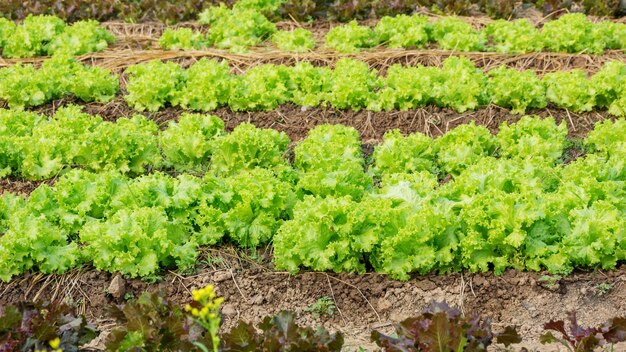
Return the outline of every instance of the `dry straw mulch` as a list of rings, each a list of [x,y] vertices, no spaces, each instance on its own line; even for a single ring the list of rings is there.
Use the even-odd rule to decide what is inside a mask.
[[[546,52],[522,54],[502,54],[490,52],[468,53],[441,50],[431,47],[420,49],[392,49],[379,47],[354,54],[340,54],[323,47],[323,38],[326,32],[338,23],[319,21],[312,23],[298,23],[293,21],[276,23],[280,29],[287,29],[299,26],[312,30],[319,44],[315,51],[301,54],[280,51],[270,46],[253,47],[249,52],[240,54],[213,48],[200,50],[166,51],[159,49],[158,40],[167,25],[156,22],[136,24],[120,22],[107,22],[102,24],[117,37],[117,42],[104,52],[86,54],[77,58],[83,62],[104,67],[119,73],[131,65],[152,60],[174,60],[186,66],[203,57],[228,60],[235,72],[240,72],[254,65],[270,63],[275,64],[292,64],[299,61],[310,61],[317,65],[333,65],[339,58],[348,57],[363,60],[374,68],[384,72],[390,66],[398,63],[408,65],[420,64],[438,66],[446,58],[450,56],[462,55],[469,58],[479,67],[489,70],[503,64],[518,69],[535,69],[540,75],[549,72],[579,68],[591,73],[597,72],[606,61],[615,60],[626,62],[626,54],[619,50],[609,51],[602,55],[551,53]],[[22,59],[0,59],[0,67],[21,63],[40,64],[46,57]],[[467,17],[463,18],[477,28],[481,28],[492,20],[481,17]],[[196,22],[185,22],[172,27],[188,27],[203,31],[207,29]],[[369,20],[365,24],[374,25],[375,21]],[[539,23],[544,19],[536,19],[535,23]]]
[[[188,66],[201,58],[212,58],[228,60],[234,72],[240,73],[253,66],[261,64],[285,64],[290,65],[300,61],[309,61],[318,66],[331,66],[341,58],[355,58],[366,62],[372,67],[384,73],[392,64],[440,66],[445,59],[451,56],[461,55],[470,59],[478,66],[488,71],[500,65],[504,65],[518,69],[534,69],[540,75],[550,72],[575,69],[583,69],[591,74],[597,72],[606,62],[615,60],[626,62],[626,55],[620,51],[611,51],[602,55],[549,53],[543,52],[518,55],[509,55],[494,53],[466,53],[438,50],[414,50],[378,48],[354,54],[341,54],[328,50],[320,50],[313,52],[297,54],[266,48],[261,48],[245,53],[239,54],[217,49],[174,51],[166,51],[158,49],[138,49],[120,48],[118,49],[84,55],[77,58],[82,62],[103,67],[118,73],[132,65],[153,60],[163,60],[180,62],[183,66]],[[39,64],[46,58],[34,58],[30,59],[0,59],[0,68],[18,63],[28,63]]]

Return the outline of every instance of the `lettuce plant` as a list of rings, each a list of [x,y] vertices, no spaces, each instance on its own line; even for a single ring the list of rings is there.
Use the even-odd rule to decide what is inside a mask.
[[[469,352],[484,351],[495,341],[508,347],[521,342],[522,340],[515,328],[510,326],[505,327],[504,331],[498,334],[494,334],[491,329],[491,321],[487,318],[482,318],[476,314],[472,316],[464,316],[458,309],[449,307],[446,303],[432,302],[419,316],[406,319],[395,326],[396,334],[392,336],[385,335],[377,331],[372,332],[371,339],[380,347],[389,352],[410,351],[465,351]]]
[[[282,225],[274,238],[274,250],[276,267],[294,273],[302,266],[318,271],[331,270],[335,272],[362,272],[366,269],[362,259],[363,252],[369,251],[378,238],[373,234],[361,236],[358,229],[361,218],[359,209],[350,197],[325,197],[305,196],[302,202],[297,203],[294,209],[293,218]]]
[[[602,31],[595,27],[592,21],[587,18],[584,14],[576,13],[570,13],[562,16],[556,20],[546,22],[541,31],[541,38],[546,49],[554,52],[585,53],[598,54],[603,52],[606,44],[602,37]]]
[[[592,76],[591,80],[591,84],[596,93],[595,100],[595,106],[602,108],[607,108],[610,114],[618,116],[626,116],[626,64],[618,61],[610,61],[603,65],[602,69]]]
[[[88,102],[95,101],[101,103],[105,103],[110,101],[117,95],[119,88],[118,76],[112,74],[109,70],[96,66],[82,66],[75,74],[69,89],[74,95],[83,101]]]
[[[513,158],[517,157],[524,158],[530,157],[537,158],[542,158],[549,162],[554,162],[560,158],[567,145],[567,129],[565,123],[557,125],[552,117],[543,119],[537,117],[525,116],[515,124],[510,125],[505,122],[501,125],[497,137],[498,148],[501,156],[508,158]]]
[[[381,189],[361,204],[362,210],[366,217],[374,219],[375,223],[366,223],[367,228],[378,234],[376,245],[372,248],[369,260],[377,272],[385,273],[394,279],[408,280],[411,273],[427,274],[437,268],[442,270],[452,265],[455,260],[458,243],[455,232],[455,217],[449,215],[441,208],[431,203],[428,197],[437,183],[436,178],[427,172],[412,174],[391,174],[385,175]]]
[[[446,107],[450,107],[459,112],[470,110],[486,104],[488,99],[487,94],[487,76],[472,63],[469,59],[462,57],[450,57],[444,60],[442,69],[437,72],[437,81],[433,88],[433,93],[436,98],[437,104]]]
[[[0,280],[9,281],[14,276],[19,275],[35,267],[39,272],[61,274],[82,262],[77,242],[69,242],[69,234],[67,230],[55,225],[44,217],[32,214],[26,209],[22,209],[15,212],[13,217],[8,224],[8,229],[0,239]],[[40,192],[45,192],[42,188]]]
[[[242,123],[235,128],[231,133],[216,138],[213,147],[213,154],[211,162],[211,171],[217,175],[232,175],[244,170],[250,170],[256,168],[264,168],[277,171],[287,166],[286,152],[290,142],[289,137],[283,132],[279,132],[272,129],[260,129],[249,123]]]
[[[386,132],[383,138],[383,143],[377,145],[374,149],[373,157],[375,165],[373,169],[376,174],[412,173],[416,172],[425,171],[431,172],[435,170],[434,160],[437,151],[431,138],[419,132],[404,136],[397,130]]]
[[[502,65],[497,68],[489,71],[488,92],[489,98],[492,103],[504,107],[511,108],[511,112],[515,114],[522,114],[529,108],[543,108],[547,106],[546,89],[540,78],[538,78],[535,72],[530,70],[520,71]]]
[[[288,67],[290,80],[291,98],[290,100],[294,103],[301,106],[318,106],[329,92],[332,86],[332,72],[330,68],[324,67],[315,67],[309,62],[304,61],[296,63],[293,67]]]
[[[271,22],[262,14],[255,9],[250,9],[243,6],[237,6],[232,9],[228,9],[222,4],[219,6],[212,6],[203,11],[199,16],[199,23],[210,25],[206,38],[209,43],[221,49],[228,49],[235,52],[242,52],[246,51],[248,47],[256,46],[271,36],[276,30],[275,24]]]
[[[600,32],[600,37],[603,39],[605,48],[608,49],[622,49],[626,48],[626,24],[610,21],[603,21],[596,24],[596,30]]]
[[[4,177],[16,173],[20,170],[23,159],[23,141],[27,141],[31,138],[34,127],[43,121],[44,117],[35,113],[16,110],[10,110],[2,109],[0,112],[0,147],[3,151],[0,155],[0,176]]]
[[[159,45],[162,49],[169,50],[201,49],[206,46],[204,37],[201,33],[197,32],[190,28],[176,28],[178,29],[167,28],[163,33],[159,39]]]
[[[0,69],[0,97],[8,102],[10,108],[21,108],[29,106],[38,106],[57,96],[55,95],[54,88],[50,86],[38,70],[31,65],[22,65],[18,64]]]
[[[234,81],[228,102],[231,109],[235,111],[244,111],[271,110],[282,104],[286,103],[290,97],[290,87],[289,72],[285,66],[279,66],[271,64],[263,64],[249,69],[243,74],[234,77]]]
[[[429,41],[428,28],[429,28],[428,17],[416,14],[411,16],[401,14],[393,17],[385,16],[379,20],[374,29],[374,31],[378,37],[378,42],[386,45],[391,48],[417,48],[421,47]]]
[[[341,53],[354,53],[359,51],[364,48],[369,48],[378,45],[377,35],[370,27],[359,25],[357,21],[354,20],[345,25],[341,25],[331,28],[325,37],[325,45],[329,48],[333,49]]]
[[[115,36],[110,32],[101,26],[97,21],[90,20],[78,21],[66,27],[64,31],[53,39],[50,43],[47,49],[47,53],[51,55],[63,54],[68,55],[81,55],[87,53],[101,51],[105,49],[111,44],[115,42]]]
[[[434,141],[437,152],[437,164],[441,169],[444,174],[458,175],[462,171],[469,166],[474,164],[484,157],[492,154],[495,149],[495,139],[488,129],[482,126],[477,126],[472,122],[470,123],[461,125],[448,132]]]
[[[10,58],[21,58],[45,55],[80,55],[92,52],[102,51],[115,41],[113,34],[101,26],[97,21],[91,20],[78,21],[69,26],[61,19],[55,16],[41,15],[36,16],[30,15],[18,27],[12,22],[5,19],[0,20],[0,48],[4,48],[2,55]]]
[[[290,31],[278,31],[272,35],[272,41],[277,48],[284,51],[296,52],[301,53],[311,51],[315,46],[315,40],[311,31],[301,28],[297,28]]]
[[[202,170],[208,167],[213,149],[213,144],[216,137],[225,134],[224,126],[224,122],[216,116],[184,113],[180,115],[178,122],[171,121],[167,129],[159,134],[159,144],[165,159],[166,165],[170,166],[179,171]]]
[[[484,32],[492,45],[494,51],[502,53],[524,53],[541,51],[543,47],[543,43],[538,30],[528,19],[520,19],[515,21],[501,20],[497,20],[488,24],[484,30]]]
[[[387,70],[387,74],[381,88],[377,94],[377,99],[373,100],[368,104],[368,108],[375,111],[382,110],[388,111],[397,109],[402,110],[408,110],[428,105],[436,102],[436,98],[434,94],[435,85],[439,83],[439,69],[434,67],[425,67],[421,66],[413,67],[404,67],[399,64],[395,64]]]
[[[297,186],[302,193],[320,196],[350,196],[354,199],[360,199],[363,193],[371,184],[371,180],[364,172],[364,164],[358,132],[354,128],[338,125],[320,125],[310,131],[306,139],[299,143],[295,148],[294,166],[298,172],[299,178]]]
[[[0,306],[0,350],[5,351],[28,350],[49,351],[60,351],[75,352],[79,351],[81,346],[91,341],[97,337],[97,332],[93,326],[87,324],[85,317],[81,316],[77,317],[69,306],[61,302],[54,302],[50,303],[41,301],[35,302],[26,302],[15,305],[8,305]]]
[[[270,15],[276,13],[279,9],[280,6],[286,2],[286,0],[238,0],[233,6],[234,9],[253,10],[260,12],[266,15]]]
[[[1,18],[0,19],[0,48],[3,48],[6,44],[15,30],[16,30],[16,26],[14,22],[3,17]]]
[[[150,61],[151,62],[139,64],[130,67],[125,71],[130,76],[126,87],[127,93],[124,98],[129,105],[135,109],[141,111],[156,111],[167,103],[171,101],[184,81],[184,73],[182,68],[177,64],[172,62]]]
[[[623,145],[626,145],[626,122],[623,118],[615,121],[607,120],[596,123],[593,130],[588,134],[584,141],[586,147],[589,152],[607,155],[613,154],[621,149]]]
[[[591,111],[594,107],[596,96],[596,92],[591,82],[586,77],[586,73],[578,68],[570,71],[562,71],[549,73],[544,76],[543,82],[546,87],[546,94],[548,101],[556,104],[560,107],[577,112]]]
[[[43,15],[35,16],[30,15],[13,31],[10,36],[6,38],[3,50],[3,56],[11,58],[20,58],[38,56],[46,54],[50,43],[65,30],[66,26],[65,22],[59,18],[54,16]]]
[[[206,238],[202,242],[212,242],[226,233],[232,241],[241,247],[252,248],[269,243],[282,223],[291,216],[293,208],[296,202],[296,196],[291,183],[282,181],[275,176],[273,172],[265,169],[256,168],[251,170],[244,170],[235,175],[222,179],[207,174],[206,181],[204,202],[198,212],[199,216],[195,223],[201,227],[199,238]]]
[[[188,269],[195,264],[197,254],[196,249],[196,244],[172,224],[162,208],[139,207],[132,209],[121,209],[105,221],[91,221],[84,226],[80,234],[80,240],[83,245],[82,255],[91,258],[95,267],[99,270],[113,272],[118,271],[131,277],[154,275],[160,267],[176,264],[182,270]]]
[[[106,69],[84,65],[69,57],[59,56],[45,61],[38,70],[29,64],[24,65],[18,64],[0,69],[0,98],[5,99],[11,107],[20,109],[25,107],[38,106],[71,93],[85,101],[109,102],[117,92],[119,87],[118,78]]]
[[[481,51],[485,44],[485,38],[483,33],[473,29],[471,25],[455,17],[447,17],[434,22],[432,25],[431,33],[429,35],[430,39],[438,43],[440,49],[466,52],[471,51]]]
[[[202,58],[184,71],[185,83],[183,87],[179,87],[173,94],[171,98],[172,105],[179,105],[185,109],[200,111],[211,111],[227,104],[233,88],[233,84],[235,80],[229,73],[230,69],[226,61],[218,61],[214,59],[210,59]]]
[[[614,344],[626,341],[626,318],[617,317],[610,320],[599,326],[591,327],[583,327],[579,325],[576,312],[572,311],[567,313],[567,321],[569,324],[569,332],[566,328],[566,322],[562,320],[552,320],[542,326],[546,332],[540,336],[540,343],[545,344],[557,343],[564,346],[571,351],[588,351],[595,350],[599,348],[607,348],[612,349]],[[554,336],[554,332],[560,333],[561,337]]]
[[[376,70],[370,70],[368,65],[364,62],[348,58],[343,58],[338,60],[333,71],[331,73],[331,80],[329,90],[324,99],[333,107],[339,109],[351,109],[357,111],[368,106],[370,103],[376,99],[375,89],[380,86],[381,83]]]

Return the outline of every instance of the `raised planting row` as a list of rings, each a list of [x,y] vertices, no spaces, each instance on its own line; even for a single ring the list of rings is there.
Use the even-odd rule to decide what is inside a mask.
[[[609,21],[594,23],[582,14],[567,14],[556,20],[546,22],[540,32],[529,20],[506,21],[501,20],[490,23],[481,31],[474,29],[469,23],[454,17],[443,18],[431,23],[426,16],[417,14],[412,16],[400,15],[394,17],[384,16],[374,28],[358,25],[355,20],[349,24],[334,27],[326,35],[325,46],[344,53],[356,52],[362,49],[381,45],[393,48],[419,48],[429,43],[436,43],[440,49],[462,51],[493,51],[503,53],[522,53],[543,51],[578,53],[601,53],[606,49],[624,49],[626,45],[626,24]],[[211,46],[239,51],[258,45],[269,38],[281,50],[299,52],[311,51],[316,45],[312,32],[301,28],[291,31],[281,31],[259,11],[249,6],[235,6],[231,9],[223,6],[209,8],[200,14],[200,23],[210,25],[206,35],[188,28],[166,29],[159,41],[162,48],[169,49],[199,49]],[[4,57],[19,58],[58,54],[77,55],[104,50],[116,38],[96,21],[79,21],[70,26],[56,16],[29,16],[19,25],[0,17],[0,48]]]
[[[523,113],[530,108],[543,108],[550,104],[575,112],[591,111],[595,108],[604,109],[616,116],[624,116],[626,112],[626,64],[619,61],[608,61],[599,72],[590,77],[583,71],[578,69],[549,73],[540,78],[533,70],[520,71],[502,66],[487,72],[478,69],[468,58],[451,57],[444,60],[442,67],[404,66],[397,64],[389,68],[385,77],[361,61],[347,58],[339,59],[334,68],[314,66],[308,62],[300,62],[293,66],[266,64],[255,66],[240,74],[232,74],[227,62],[203,58],[185,70],[174,62],[153,61],[132,66],[126,70],[128,77],[124,99],[133,108],[140,111],[157,111],[168,105],[195,111],[211,111],[226,105],[234,111],[272,110],[283,104],[291,102],[304,107],[324,106],[339,109],[381,111],[406,110],[429,106],[449,107],[459,112],[476,109],[491,104],[511,109],[513,113]],[[57,57],[44,62],[40,70],[31,65],[16,65],[0,69],[0,99],[6,100],[11,108],[35,107],[71,94],[85,101],[109,102],[119,90],[119,79],[109,71],[100,67],[83,65],[73,59]]]
[[[331,28],[325,36],[324,46],[341,53],[354,53],[363,49],[381,46],[392,48],[420,48],[433,42],[439,49],[468,52],[485,51],[517,54],[544,51],[554,52],[599,54],[608,49],[626,49],[626,24],[609,21],[592,22],[584,14],[565,14],[557,20],[547,21],[539,31],[527,18],[514,21],[499,20],[490,23],[482,30],[477,30],[470,23],[455,17],[443,17],[433,22],[426,16],[418,14],[412,15],[385,16],[373,27],[360,25],[355,21]],[[200,49],[212,46],[237,52],[243,52],[270,39],[277,48],[284,51],[305,52],[313,50],[317,45],[312,32],[302,28],[289,31],[284,30],[278,31],[275,25],[258,11],[234,7],[230,9],[223,6],[209,8],[200,14],[199,23],[209,25],[206,35],[188,28],[166,29],[158,43],[163,49]]]
[[[282,311],[273,316],[267,316],[256,326],[241,319],[231,328],[224,327],[221,312],[224,301],[212,284],[191,292],[192,299],[183,307],[175,303],[162,291],[151,293],[145,292],[137,299],[133,299],[120,305],[110,305],[105,314],[106,322],[115,322],[112,331],[103,337],[106,351],[195,351],[212,352],[251,351],[278,352],[288,351],[309,352],[340,352],[344,346],[344,335],[339,331],[331,333],[322,326],[315,328],[297,325],[296,312]],[[501,327],[498,332],[492,332],[491,317],[482,317],[478,313],[464,312],[443,302],[431,302],[422,312],[395,324],[395,334],[388,335],[376,330],[371,330],[371,341],[384,351],[394,352],[447,351],[483,352],[495,344],[502,344],[509,351],[516,350],[518,344],[525,342],[515,326]],[[76,351],[98,336],[97,329],[65,303],[36,301],[13,305],[0,306],[0,347],[4,350],[25,350],[32,347],[37,351]],[[566,321],[556,320],[545,323],[539,341],[543,344],[562,344],[572,351],[589,352],[602,348],[613,350],[615,344],[626,341],[626,317],[616,317],[595,326],[583,327],[579,323],[575,312],[568,312]],[[334,312],[336,304],[331,300],[327,304],[327,314]],[[566,323],[570,331],[565,330]]]
[[[258,129],[248,124],[239,125],[232,133],[213,138],[203,135],[204,119],[196,118],[197,130],[171,139],[180,146],[182,163],[189,162],[184,151],[192,144],[207,151],[206,158],[197,161],[209,166],[204,176],[185,174],[174,176],[159,172],[132,179],[115,170],[97,174],[75,169],[62,175],[53,186],[42,184],[26,198],[6,192],[0,199],[0,279],[6,281],[29,270],[58,274],[88,263],[103,271],[120,272],[131,277],[150,277],[163,268],[177,267],[184,272],[194,270],[200,246],[229,242],[247,249],[272,243],[276,268],[296,273],[303,268],[319,271],[364,272],[369,267],[398,279],[408,279],[411,273],[478,271],[493,270],[498,274],[509,268],[567,273],[576,268],[613,268],[626,258],[626,120],[600,122],[583,141],[568,141],[566,126],[557,126],[552,119],[523,118],[514,125],[503,124],[497,136],[473,124],[463,125],[434,140],[419,133],[406,136],[391,130],[374,150],[370,163],[364,160],[357,131],[341,125],[321,125],[310,131],[309,136],[295,146],[292,165],[288,160],[288,137],[276,131]],[[587,154],[569,163],[568,146],[574,144]],[[175,137],[180,126],[171,125]]]
[[[115,42],[115,37],[95,20],[79,21],[69,25],[59,18],[54,16],[34,16],[28,15],[21,24],[17,25],[12,21],[0,17],[0,49],[3,57],[12,58],[25,58],[46,55],[55,55],[59,54],[70,55],[79,55],[87,53],[101,51],[107,48],[109,44]]]
[[[226,133],[223,121],[217,117],[209,115],[182,113],[177,121],[171,121],[167,127],[160,130],[156,123],[142,115],[136,115],[131,118],[120,117],[115,122],[105,121],[99,116],[83,113],[80,107],[71,105],[58,109],[50,118],[31,112],[0,109],[0,177],[12,176],[28,180],[49,180],[73,168],[79,168],[96,173],[111,170],[133,177],[145,174],[147,170],[157,170],[180,173],[187,172],[203,174],[210,168],[214,170],[231,170],[229,164],[234,156],[231,144],[239,137],[258,148],[255,134],[265,135],[270,149],[275,150],[274,157],[279,159],[286,151],[291,142],[284,134],[273,130],[259,130],[246,123],[230,134]],[[438,165],[442,173],[439,177],[444,178],[452,169]],[[438,138],[439,143],[445,143],[436,149],[447,149],[446,139]]]
[[[338,61],[333,69],[326,67],[316,67],[305,61],[292,66],[266,64],[253,67],[241,74],[231,74],[227,61],[202,59],[185,70],[176,63],[155,61],[129,67],[125,99],[130,106],[138,110],[156,111],[169,104],[196,111],[210,111],[225,105],[235,111],[271,110],[290,101],[301,106],[329,106],[337,109],[368,110],[405,110],[431,105],[450,107],[460,112],[492,104],[512,109],[513,113],[522,113],[529,108],[544,108],[549,102],[561,108],[578,112],[590,111],[594,108],[608,108],[611,114],[619,116],[626,114],[626,64],[618,61],[608,63],[597,73],[590,78],[582,69],[550,73],[541,78],[532,70],[518,71],[503,66],[485,73],[464,57],[450,57],[444,61],[442,67],[404,66],[397,64],[389,68],[384,78],[362,61],[345,58]]]

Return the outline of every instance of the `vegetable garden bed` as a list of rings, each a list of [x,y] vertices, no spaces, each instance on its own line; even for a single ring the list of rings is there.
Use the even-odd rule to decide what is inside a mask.
[[[287,21],[278,1],[243,0],[240,8],[214,7],[199,15],[199,24],[65,22],[54,17],[30,17],[22,24],[0,19],[0,99],[0,352],[30,343],[24,350],[76,350],[76,335],[90,331],[78,315],[99,329],[98,338],[80,343],[82,350],[111,350],[116,341],[151,350],[194,350],[194,345],[215,346],[220,313],[222,345],[213,351],[240,351],[231,344],[250,343],[247,350],[275,351],[282,332],[302,351],[337,351],[343,340],[343,351],[404,351],[439,350],[419,340],[419,330],[470,318],[476,313],[493,322],[476,320],[446,330],[446,339],[458,333],[466,351],[482,351],[492,343],[524,342],[513,349],[550,350],[538,342],[554,342],[544,330],[561,331],[559,319],[572,319],[574,310],[583,326],[596,326],[598,342],[610,344],[626,340],[626,283],[626,26],[623,19],[601,19],[557,12],[543,19],[530,9],[529,22],[492,21],[483,17],[403,16],[349,23]],[[22,341],[41,322],[52,324],[45,334]],[[481,2],[476,7],[516,12],[499,3]],[[41,302],[67,302],[72,314],[59,313],[56,306]],[[284,309],[295,312],[295,323],[331,331],[298,329]],[[257,322],[276,314],[259,325],[264,335],[239,320]],[[362,8],[347,8],[343,11],[363,18]],[[589,10],[616,14],[619,4],[607,8]],[[377,12],[377,4],[352,2]],[[144,316],[142,303],[157,310]],[[581,338],[592,330],[571,330]],[[432,4],[449,9],[455,2]],[[66,16],[82,16],[82,7]],[[459,311],[431,301],[448,302]],[[301,27],[310,32],[285,31]]]

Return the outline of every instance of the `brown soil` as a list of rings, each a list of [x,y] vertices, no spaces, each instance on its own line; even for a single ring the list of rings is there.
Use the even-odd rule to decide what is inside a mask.
[[[271,271],[271,264],[262,264],[239,257],[231,249],[213,251],[212,256],[214,265],[200,270],[195,275],[185,276],[171,272],[165,273],[160,283],[151,284],[138,280],[123,280],[126,297],[136,297],[145,291],[163,290],[173,302],[182,305],[190,301],[190,290],[214,283],[225,302],[222,311],[226,327],[231,327],[239,319],[258,322],[264,317],[285,309],[295,311],[299,318],[299,323],[311,326],[321,324],[333,330],[345,332],[347,350],[356,350],[360,345],[368,351],[377,349],[369,340],[371,329],[377,329],[390,334],[393,330],[393,324],[418,313],[431,301],[446,301],[466,313],[492,317],[494,330],[501,330],[507,325],[517,325],[527,345],[536,347],[542,324],[552,319],[564,319],[566,311],[576,310],[584,325],[597,325],[615,316],[626,314],[626,266],[610,272],[597,271],[576,273],[557,281],[553,286],[541,283],[542,274],[510,271],[499,277],[488,274],[455,274],[415,277],[407,282],[394,281],[381,274],[336,274],[307,272],[294,276],[287,273]],[[76,306],[79,312],[99,324],[100,328],[108,331],[115,325],[101,317],[107,304],[123,302],[124,298],[115,299],[106,292],[114,275],[84,268],[61,276],[27,275],[17,278],[8,284],[0,283],[0,304],[39,299],[63,300]],[[325,295],[335,301],[338,310],[331,316],[316,317],[305,309]],[[609,293],[600,290],[598,284],[609,284]]]
[[[249,122],[261,128],[272,128],[287,133],[294,143],[305,138],[309,130],[320,124],[341,124],[353,127],[359,131],[363,142],[381,141],[385,132],[397,128],[404,133],[421,132],[436,138],[457,126],[473,121],[477,124],[485,126],[495,133],[503,122],[514,123],[524,116],[511,114],[509,110],[494,106],[490,106],[473,111],[459,113],[451,109],[431,106],[407,111],[377,112],[365,111],[345,111],[327,108],[305,108],[291,104],[286,104],[274,110],[258,112],[236,112],[223,108],[209,113],[220,117],[225,122],[227,129],[231,130],[242,122]],[[550,108],[527,111],[527,115],[536,115],[544,117],[553,116],[557,122],[565,121],[571,138],[583,138],[592,129],[596,122],[614,118],[605,111],[594,111],[586,113],[574,113],[550,107]],[[52,114],[60,107],[69,104],[78,104],[84,106],[85,112],[102,116],[106,120],[113,121],[121,117],[129,117],[139,113],[131,108],[119,95],[112,102],[105,104],[92,103],[88,104],[80,103],[74,98],[65,98],[35,109],[37,113]],[[176,120],[185,109],[170,107],[154,113],[142,112],[164,128],[170,120]]]
[[[16,194],[21,194],[28,195],[40,185],[43,183],[53,184],[54,180],[40,181],[32,181],[24,180],[13,177],[9,177],[5,178],[0,178],[0,194],[6,192],[10,192]]]

